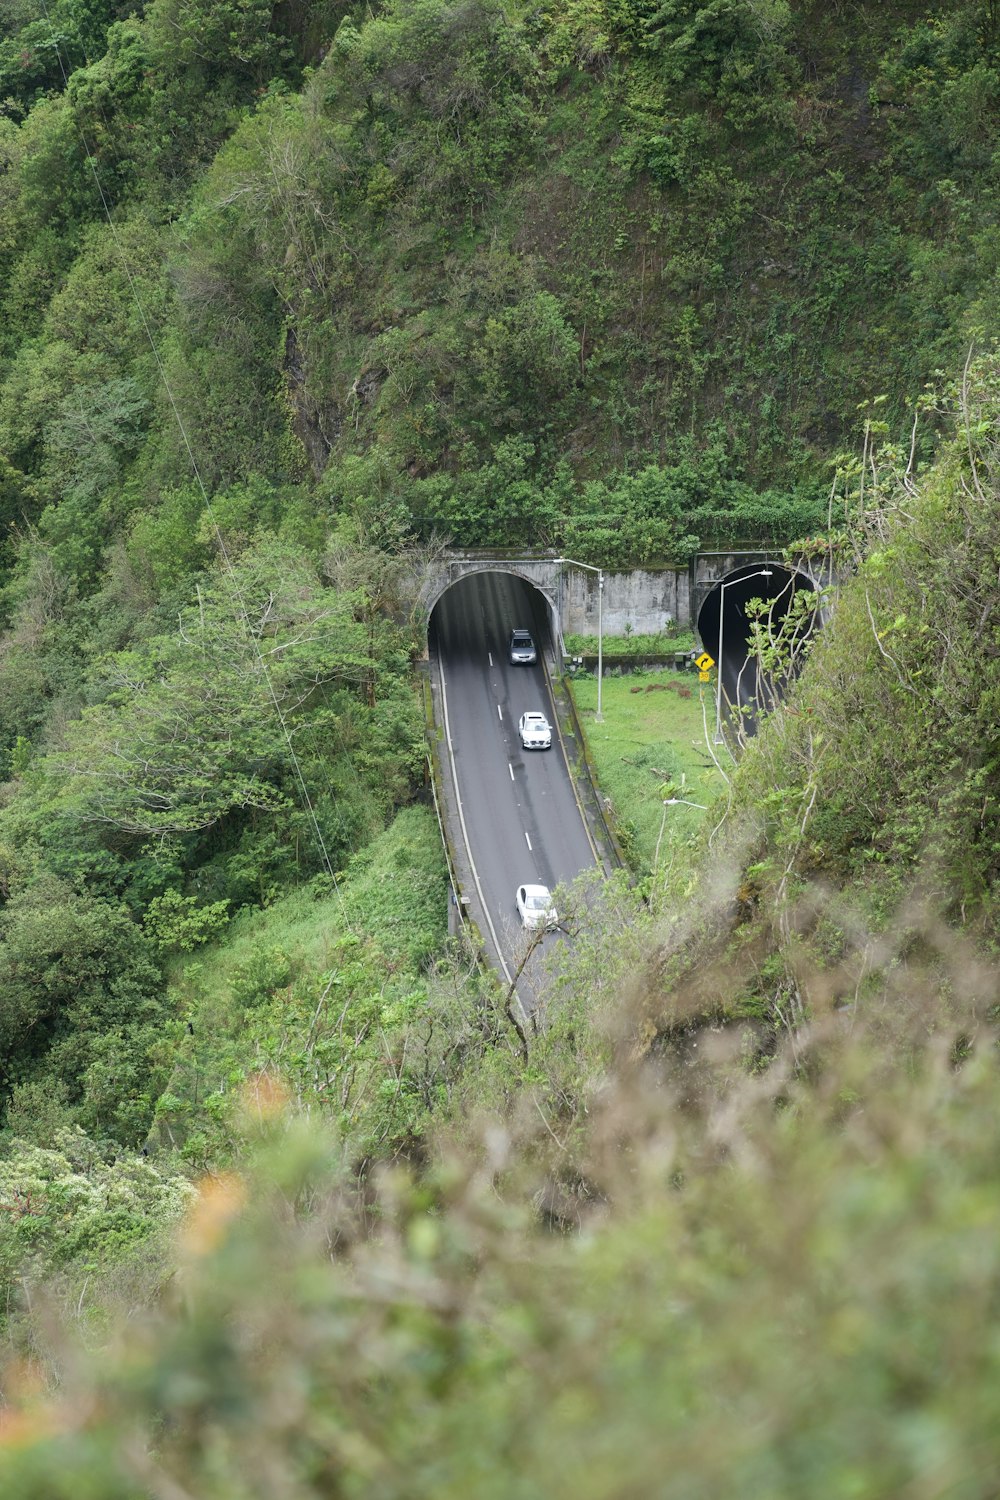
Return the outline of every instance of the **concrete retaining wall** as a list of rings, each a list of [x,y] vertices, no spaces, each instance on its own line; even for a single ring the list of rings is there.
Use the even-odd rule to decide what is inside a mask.
[[[627,624],[635,634],[655,634],[673,622],[687,629],[690,619],[690,582],[688,570],[610,572],[605,574],[603,609],[603,627],[606,636],[625,636]],[[575,634],[596,634],[598,621],[598,583],[596,575],[576,568],[568,568],[563,571],[560,614],[563,632]]]

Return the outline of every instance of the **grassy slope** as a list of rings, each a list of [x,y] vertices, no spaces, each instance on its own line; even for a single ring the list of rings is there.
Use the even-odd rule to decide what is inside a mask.
[[[240,912],[222,940],[191,960],[177,961],[172,993],[186,1029],[176,1046],[174,1075],[157,1112],[154,1137],[160,1144],[182,1146],[188,1159],[197,1163],[230,1152],[244,1084],[257,1071],[284,1078],[304,1108],[341,1101],[335,1111],[347,1135],[364,1136],[369,1108],[379,1118],[378,1095],[366,1097],[360,1078],[346,1090],[339,1087],[353,1067],[362,1075],[379,1065],[380,1037],[391,1052],[398,1028],[416,1020],[424,1000],[424,970],[441,951],[447,934],[447,875],[436,819],[426,807],[401,810],[388,829],[352,860],[333,895],[323,880],[285,896],[263,910]],[[414,1124],[416,1113],[395,1124],[400,1130]]]
[[[644,871],[652,868],[661,831],[660,864],[665,863],[673,849],[688,845],[700,827],[705,814],[696,808],[679,805],[664,808],[664,797],[676,797],[710,805],[723,786],[705,742],[705,723],[710,737],[715,719],[710,686],[704,699],[693,674],[655,672],[606,677],[602,687],[603,725],[595,721],[597,687],[595,678],[583,677],[571,684],[602,793],[611,799],[617,828],[631,857]],[[692,694],[686,698],[679,695],[681,687]]]

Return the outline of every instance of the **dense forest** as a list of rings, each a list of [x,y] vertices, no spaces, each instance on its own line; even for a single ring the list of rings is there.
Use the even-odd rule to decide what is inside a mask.
[[[988,0],[550,0],[523,8],[486,0],[5,0],[0,38],[0,1488],[17,1499],[621,1496],[996,1496],[1000,1256],[996,1063],[1000,740],[1000,5]],[[426,713],[415,664],[426,644],[412,581],[443,544],[558,547],[607,566],[675,565],[715,539],[789,546],[804,539],[833,558],[843,585],[792,689],[735,765],[701,838],[655,875],[621,873],[584,893],[587,920],[556,961],[545,1021],[525,1036],[491,977],[447,933],[448,872],[426,786]]]

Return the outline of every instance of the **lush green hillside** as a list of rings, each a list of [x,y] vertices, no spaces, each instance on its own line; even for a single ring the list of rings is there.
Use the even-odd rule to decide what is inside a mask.
[[[0,273],[5,319],[0,445],[9,463],[7,517],[41,521],[42,537],[88,587],[104,546],[160,495],[191,483],[191,463],[149,346],[151,335],[209,491],[255,480],[304,485],[326,512],[388,500],[422,531],[436,525],[466,540],[541,538],[622,515],[636,523],[635,550],[668,555],[689,531],[800,527],[825,484],[827,460],[853,439],[858,403],[886,394],[896,429],[935,368],[954,369],[971,339],[995,334],[997,76],[995,22],[989,4],[796,6],[773,0],[555,6],[521,15],[490,5],[405,4],[356,13],[326,4],[289,6],[156,0],[146,6],[64,2],[6,39]],[[653,464],[665,474],[644,496],[628,492],[621,474]],[[65,89],[52,58],[71,70]]]
[[[20,1497],[550,1495],[992,1496],[996,1490],[996,1185],[998,530],[997,190],[1000,18],[994,2],[810,4],[781,0],[567,0],[533,9],[421,0],[355,8],[329,0],[9,0],[0,17],[0,1350],[0,1489]],[[668,861],[638,891],[616,879],[568,900],[576,940],[554,959],[549,1008],[528,1032],[513,1027],[506,998],[445,935],[447,874],[427,796],[412,577],[443,535],[468,543],[555,543],[609,564],[683,559],[700,538],[817,534],[845,585],[789,696],[731,774],[693,866]],[[778,673],[792,640],[764,642]]]

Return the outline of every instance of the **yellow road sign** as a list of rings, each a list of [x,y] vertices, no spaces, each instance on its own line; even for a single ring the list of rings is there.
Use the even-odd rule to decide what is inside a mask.
[[[706,670],[699,670],[699,681],[703,683],[710,681],[710,672]]]
[[[709,653],[703,651],[700,655],[695,658],[695,664],[701,672],[706,672],[714,666],[715,662]]]

